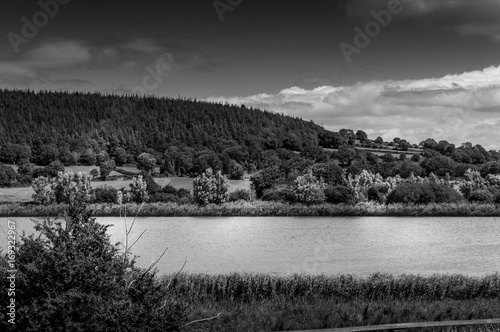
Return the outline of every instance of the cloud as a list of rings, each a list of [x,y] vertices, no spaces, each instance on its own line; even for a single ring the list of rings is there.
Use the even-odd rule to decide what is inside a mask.
[[[90,83],[102,84],[93,88],[104,90],[112,86],[121,86],[120,91],[131,93],[134,85],[143,82],[144,76],[148,74],[147,68],[152,68],[162,77],[167,77],[175,73],[187,71],[212,72],[217,71],[220,66],[200,50],[147,38],[136,38],[128,40],[109,40],[89,42],[76,40],[52,39],[43,41],[37,45],[31,44],[31,49],[16,55],[11,55],[0,60],[0,86],[5,87],[44,89],[64,89],[75,90]],[[123,87],[124,81],[129,83],[130,87]]]
[[[312,89],[293,87],[285,89],[274,95],[262,94],[244,97],[235,97],[213,96],[207,100],[240,104],[244,104],[248,107],[255,107],[313,120],[332,130],[338,130],[342,128],[362,129],[374,137],[381,135],[384,139],[391,139],[397,136],[403,137],[416,144],[429,137],[439,140],[445,139],[458,144],[478,135],[477,130],[486,124],[500,121],[500,66],[476,71],[447,75],[443,77],[414,80],[391,80],[362,82],[347,86],[323,86]],[[492,148],[499,145],[500,137],[498,130],[480,133],[476,143]]]
[[[404,11],[397,15],[393,15],[391,24],[410,24],[419,26],[422,28],[436,28],[453,31],[461,36],[485,36],[496,42],[500,42],[500,25],[497,20],[500,14],[500,1],[496,0],[438,0],[399,0]],[[370,13],[372,10],[377,11],[387,8],[388,1],[384,0],[357,0],[355,1],[350,1],[347,6],[346,17],[358,23],[365,23],[374,19]]]

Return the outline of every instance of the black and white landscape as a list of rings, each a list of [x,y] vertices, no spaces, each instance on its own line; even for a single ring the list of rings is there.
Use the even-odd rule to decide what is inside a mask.
[[[441,329],[456,331],[464,324],[469,331],[494,331],[500,329],[500,23],[500,1],[494,0],[294,0],[286,1],[234,0],[180,1],[10,0],[0,4],[0,204],[0,276],[6,283],[1,294],[1,331],[269,331],[328,329],[406,323],[442,325]]]

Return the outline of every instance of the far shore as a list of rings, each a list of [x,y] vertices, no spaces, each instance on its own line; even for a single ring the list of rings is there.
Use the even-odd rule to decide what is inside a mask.
[[[464,203],[454,203],[419,205],[388,204],[388,205],[369,202],[353,205],[335,204],[306,205],[259,201],[238,201],[219,205],[212,204],[205,206],[199,206],[192,204],[179,205],[174,203],[116,204],[90,204],[89,209],[94,217],[104,217],[136,216],[145,217],[164,217],[235,216],[327,216],[333,217],[340,216],[384,216],[439,217],[496,217],[500,216],[500,205],[496,204]],[[67,208],[64,204],[46,206],[29,203],[0,203],[0,217],[62,217]]]

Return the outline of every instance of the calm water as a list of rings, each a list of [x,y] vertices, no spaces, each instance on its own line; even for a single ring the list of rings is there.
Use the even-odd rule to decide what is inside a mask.
[[[233,272],[258,272],[280,274],[297,272],[334,274],[345,273],[364,275],[376,272],[427,274],[440,273],[459,273],[471,275],[480,275],[500,271],[500,218],[468,217],[461,218],[367,217],[222,217],[156,217],[152,218],[137,218],[132,234],[136,235],[147,230],[132,251],[139,256],[139,266],[147,266],[168,247],[167,255],[157,265],[161,273],[177,272],[187,260],[184,272],[222,273]],[[125,225],[122,218],[99,218],[100,223],[114,225],[109,229],[113,242],[124,241]],[[17,221],[18,231],[28,230],[32,233],[31,221],[27,218],[10,218]],[[7,218],[0,218],[0,224],[6,230]],[[3,249],[6,245],[5,236],[0,241]]]

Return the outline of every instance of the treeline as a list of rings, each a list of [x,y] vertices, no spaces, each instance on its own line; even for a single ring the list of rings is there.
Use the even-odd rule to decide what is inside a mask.
[[[165,159],[165,152],[177,155],[170,162],[173,172],[189,172],[198,158],[207,162],[216,170],[226,157],[258,168],[261,151],[282,148],[301,151],[304,146],[318,146],[320,134],[325,131],[321,126],[297,118],[246,107],[181,98],[168,98],[104,95],[93,93],[39,92],[12,90],[0,90],[0,163],[16,163],[26,159],[38,165],[47,165],[57,159],[67,166],[75,164],[94,165],[100,153],[107,153],[118,165],[135,162],[139,154],[147,152],[153,155],[159,163]]]

